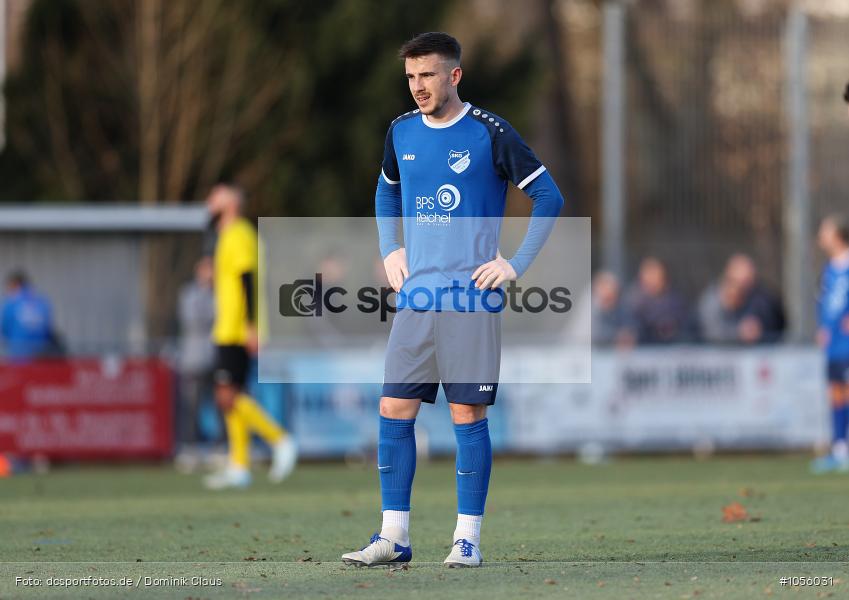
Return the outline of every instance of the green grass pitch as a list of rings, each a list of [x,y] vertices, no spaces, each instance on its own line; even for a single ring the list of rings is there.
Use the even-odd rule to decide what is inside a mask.
[[[0,599],[15,598],[435,598],[797,598],[849,597],[849,475],[810,477],[804,457],[719,457],[704,461],[681,458],[622,459],[594,468],[569,461],[496,460],[483,532],[484,568],[473,570],[446,569],[440,564],[448,551],[455,518],[454,462],[438,461],[418,465],[410,527],[415,559],[408,570],[360,569],[341,565],[339,554],[363,545],[379,524],[377,470],[326,464],[302,465],[290,479],[278,486],[269,485],[260,471],[251,490],[213,493],[202,490],[199,476],[183,476],[166,467],[59,468],[44,476],[26,475],[0,481]],[[133,587],[45,587],[49,577],[79,578],[88,576],[131,580]],[[179,583],[179,577],[221,578],[221,586],[144,586],[147,577]],[[781,576],[832,577],[831,584],[819,587],[779,585]],[[722,507],[734,502],[742,503],[750,517],[737,523],[723,523]],[[41,587],[16,585],[16,577],[39,578]]]

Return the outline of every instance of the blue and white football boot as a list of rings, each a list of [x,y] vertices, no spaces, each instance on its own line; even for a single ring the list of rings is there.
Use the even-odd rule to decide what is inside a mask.
[[[814,474],[822,474],[834,472],[846,473],[849,472],[849,459],[836,457],[834,454],[829,454],[824,456],[819,457],[811,462],[810,467],[810,471]]]
[[[412,557],[412,549],[409,540],[405,540],[407,545],[402,545],[377,533],[371,537],[369,544],[360,550],[342,555],[342,560],[345,564],[370,567],[377,566],[400,566],[408,564]],[[402,535],[392,536],[402,538]]]
[[[454,542],[450,553],[443,563],[448,567],[453,568],[476,567],[480,567],[483,561],[481,553],[478,547],[474,544],[465,539],[459,539]]]

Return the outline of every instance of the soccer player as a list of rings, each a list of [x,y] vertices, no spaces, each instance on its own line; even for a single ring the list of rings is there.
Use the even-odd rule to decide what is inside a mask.
[[[205,483],[210,489],[239,488],[248,486],[251,481],[249,466],[250,434],[254,431],[272,447],[272,462],[268,477],[274,482],[280,482],[292,472],[296,461],[296,446],[290,435],[267,414],[245,391],[251,358],[258,351],[256,278],[258,255],[257,235],[253,227],[241,214],[244,202],[244,195],[241,189],[232,185],[221,184],[213,188],[207,199],[207,208],[218,233],[214,256],[214,283],[216,312],[212,335],[216,348],[216,363],[214,370],[216,401],[224,416],[229,448],[229,464],[227,468],[206,478]]]
[[[849,447],[847,443],[847,428],[849,424],[849,222],[840,216],[834,215],[823,220],[818,231],[818,243],[827,256],[828,261],[823,270],[821,295],[819,299],[819,319],[818,342],[825,349],[827,361],[827,372],[833,429],[831,450],[829,454],[815,460],[812,464],[812,472],[819,473],[834,471],[849,471]]]
[[[440,380],[448,400],[457,443],[456,466],[458,513],[452,548],[444,564],[454,567],[481,566],[480,532],[493,460],[486,411],[495,401],[500,360],[500,314],[488,307],[501,299],[499,286],[522,275],[542,247],[563,205],[562,196],[545,168],[505,119],[459,100],[461,48],[456,39],[444,33],[424,33],[412,39],[400,48],[411,93],[418,108],[395,119],[389,127],[375,199],[381,255],[390,285],[398,292],[396,304],[401,308],[394,318],[388,344],[379,419],[378,466],[382,499],[382,527],[364,549],[342,555],[344,563],[368,566],[410,562],[413,553],[409,536],[410,497],[416,462],[414,423],[422,402],[435,403]],[[512,182],[534,201],[529,229],[516,254],[508,261],[498,252],[498,234],[504,211],[507,183]],[[403,246],[398,224],[403,221]]]

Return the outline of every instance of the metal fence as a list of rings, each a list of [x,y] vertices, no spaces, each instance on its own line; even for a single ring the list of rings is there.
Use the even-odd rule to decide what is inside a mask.
[[[758,263],[764,280],[783,295],[791,321],[792,340],[811,339],[816,289],[815,267],[822,263],[812,236],[819,218],[830,212],[846,209],[849,190],[849,170],[842,166],[849,151],[849,118],[840,95],[849,73],[849,56],[844,45],[849,36],[849,18],[807,8],[808,3],[722,1],[714,2],[670,2],[663,0],[643,0],[629,3],[607,2],[602,7],[601,43],[604,80],[601,90],[602,245],[604,266],[626,277],[633,275],[642,257],[655,255],[667,262],[675,284],[693,299],[719,275],[725,261],[734,252],[748,252]]]
[[[39,207],[0,207],[0,277],[4,277],[14,269],[24,269],[34,286],[51,301],[56,328],[70,355],[93,355],[111,352],[140,355],[160,352],[177,332],[176,301],[180,287],[191,279],[193,266],[201,254],[201,234],[207,217],[203,206],[162,207],[148,208],[136,206],[93,206]]]

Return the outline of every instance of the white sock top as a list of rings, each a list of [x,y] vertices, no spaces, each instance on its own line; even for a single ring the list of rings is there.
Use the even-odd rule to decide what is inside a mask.
[[[453,541],[460,539],[465,539],[478,547],[480,544],[480,532],[482,521],[482,516],[478,515],[472,515],[458,514],[457,523],[454,533]]]
[[[409,521],[410,511],[405,511],[385,510],[383,513],[383,520],[380,535],[385,538],[396,542],[404,546],[409,545],[409,538],[408,534],[409,528]]]

